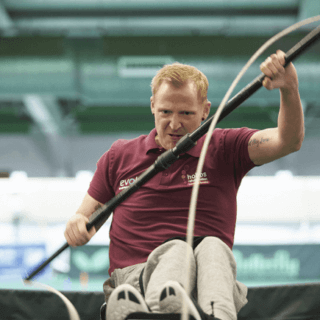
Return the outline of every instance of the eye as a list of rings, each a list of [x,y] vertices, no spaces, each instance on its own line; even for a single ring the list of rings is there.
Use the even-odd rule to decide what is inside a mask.
[[[188,116],[194,114],[193,112],[185,111],[181,113],[183,113],[183,114]]]
[[[166,110],[161,110],[160,112],[163,114],[168,114],[172,111]]]

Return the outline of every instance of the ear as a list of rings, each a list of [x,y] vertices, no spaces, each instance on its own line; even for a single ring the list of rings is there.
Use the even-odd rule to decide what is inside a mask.
[[[155,112],[154,102],[154,98],[152,95],[150,98],[150,105],[152,114],[156,113]]]
[[[210,114],[211,102],[207,100],[204,104],[203,107],[203,112],[202,116],[204,119],[208,119],[207,118],[209,115]]]

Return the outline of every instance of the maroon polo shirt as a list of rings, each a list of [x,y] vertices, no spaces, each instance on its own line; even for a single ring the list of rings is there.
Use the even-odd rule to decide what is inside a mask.
[[[192,186],[195,180],[195,173],[205,136],[198,140],[197,145],[182,156],[166,170],[156,175],[114,210],[110,233],[110,264],[109,275],[117,268],[122,268],[146,261],[149,254],[164,241],[173,237],[186,235],[186,231]],[[238,129],[215,129],[208,150],[201,177],[194,232],[194,236],[214,236],[219,238],[223,241],[232,249],[235,229],[237,206],[236,201],[237,192],[243,177],[254,165],[248,155],[248,142],[253,133],[257,131],[246,128]],[[89,195],[101,203],[106,203],[113,197],[132,184],[139,175],[152,165],[160,154],[165,151],[155,143],[156,130],[154,128],[149,135],[144,135],[132,140],[117,140],[105,154],[97,161],[97,168],[88,190]]]

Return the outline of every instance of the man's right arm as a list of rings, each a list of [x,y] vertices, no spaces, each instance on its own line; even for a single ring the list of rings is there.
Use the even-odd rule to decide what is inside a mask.
[[[95,226],[88,232],[85,225],[89,222],[89,218],[92,214],[94,212],[104,204],[99,202],[93,198],[87,193],[84,198],[80,206],[75,215],[72,216],[67,223],[64,235],[69,245],[74,247],[83,245],[87,243],[93,236],[96,232]]]

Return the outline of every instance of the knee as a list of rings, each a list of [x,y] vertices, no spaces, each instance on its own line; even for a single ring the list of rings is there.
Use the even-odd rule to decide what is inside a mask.
[[[186,257],[189,256],[189,259],[194,260],[194,257],[193,248],[184,241],[180,240],[172,240],[168,242],[168,244],[170,247],[170,249],[168,250],[172,251],[172,254],[177,257],[182,256]]]
[[[204,238],[199,245],[199,246],[202,245],[207,246],[205,245],[210,245],[214,247],[225,247],[229,248],[220,238],[211,236],[208,236]]]
[[[197,247],[195,251],[195,256],[198,261],[199,255],[205,257],[213,256],[219,259],[228,260],[232,267],[234,268],[236,264],[235,261],[232,251],[222,240],[216,237],[209,236],[205,238],[202,241]]]
[[[166,243],[170,244],[175,247],[178,248],[187,250],[187,248],[191,248],[192,250],[191,246],[188,245],[186,241],[175,239],[173,240],[171,240]]]
[[[171,240],[161,245],[152,252],[149,256],[147,261],[148,265],[158,265],[162,260],[166,261],[181,261],[184,259],[188,258],[191,263],[195,263],[195,260],[192,247],[191,247],[185,242],[181,240],[175,240]]]

